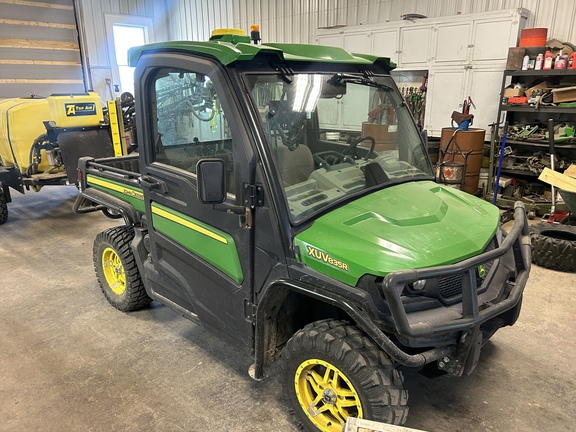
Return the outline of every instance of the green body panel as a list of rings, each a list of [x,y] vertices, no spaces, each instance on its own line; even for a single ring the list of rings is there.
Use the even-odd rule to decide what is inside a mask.
[[[152,203],[152,224],[155,230],[163,234],[220,270],[240,285],[244,278],[236,245],[232,237],[228,234],[200,221],[157,203]]]
[[[88,174],[86,179],[87,185],[121,199],[129,203],[139,212],[143,213],[145,212],[144,201],[144,196],[142,190],[138,188],[130,187],[124,184],[114,181],[89,174]]]
[[[499,225],[499,209],[487,202],[461,191],[428,181],[401,184],[387,188],[358,199],[317,219],[312,226],[295,237],[294,244],[300,248],[300,260],[309,267],[352,286],[365,274],[384,276],[393,271],[422,268],[454,263],[481,253],[494,235]]]
[[[313,62],[324,62],[345,63],[363,65],[369,65],[377,63],[389,69],[393,69],[395,65],[389,58],[376,56],[368,54],[352,54],[340,48],[314,45],[273,43],[257,45],[243,42],[235,44],[221,41],[198,42],[186,41],[175,41],[171,42],[159,42],[129,49],[129,64],[134,67],[142,54],[149,52],[181,51],[190,54],[201,54],[213,56],[224,65],[237,61],[244,61],[251,60],[258,55],[267,54],[275,55],[283,60]]]

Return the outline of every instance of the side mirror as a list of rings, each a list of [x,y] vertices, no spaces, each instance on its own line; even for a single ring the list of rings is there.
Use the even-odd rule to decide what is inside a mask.
[[[226,198],[226,172],[225,161],[221,159],[211,158],[207,158],[199,160],[196,166],[197,182],[198,189],[197,191],[198,199],[201,203],[208,204],[220,204],[224,202]]]

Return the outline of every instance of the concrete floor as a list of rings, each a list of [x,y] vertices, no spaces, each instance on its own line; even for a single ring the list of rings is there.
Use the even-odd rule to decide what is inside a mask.
[[[23,196],[15,194],[9,208],[9,221],[0,228],[0,292],[3,298],[0,305],[0,431],[295,431],[280,399],[279,385],[274,377],[257,383],[246,375],[251,359],[231,348],[203,329],[158,304],[136,313],[124,314],[109,306],[98,288],[92,266],[92,242],[98,232],[117,223],[100,214],[76,215],[70,210],[77,190],[73,187],[53,187]],[[419,375],[406,375],[410,397],[410,412],[406,426],[429,431],[576,431],[576,383],[573,360],[576,356],[576,276],[534,267],[525,295],[523,312],[516,326],[499,331],[485,347],[480,363],[473,375],[458,379],[430,380]]]

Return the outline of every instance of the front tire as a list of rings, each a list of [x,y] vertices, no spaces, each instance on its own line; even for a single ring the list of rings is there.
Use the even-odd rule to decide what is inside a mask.
[[[121,226],[108,229],[102,232],[95,238],[93,250],[93,262],[98,281],[102,291],[109,303],[119,310],[124,312],[138,310],[149,304],[152,300],[147,294],[141,279],[139,272],[130,244],[134,237],[133,227]]]
[[[405,422],[408,411],[407,403],[408,393],[403,388],[403,376],[394,366],[386,354],[357,328],[344,322],[329,319],[312,323],[295,333],[285,346],[282,354],[281,369],[283,385],[283,394],[297,421],[303,429],[312,432],[341,432],[348,416],[363,418],[381,422],[399,425]]]

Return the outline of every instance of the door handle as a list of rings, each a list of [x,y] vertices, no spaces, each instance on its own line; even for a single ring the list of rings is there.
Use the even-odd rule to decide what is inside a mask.
[[[150,176],[145,175],[140,177],[140,185],[144,188],[146,188],[150,190],[158,189],[160,193],[166,193],[167,191],[166,184],[163,182],[150,177]]]

